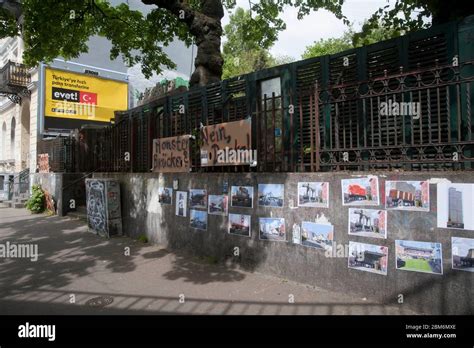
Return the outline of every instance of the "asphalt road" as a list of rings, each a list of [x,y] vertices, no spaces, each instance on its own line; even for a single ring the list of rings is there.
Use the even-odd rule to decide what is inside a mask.
[[[5,314],[228,314],[415,314],[404,306],[388,306],[365,299],[355,297],[256,273],[249,273],[234,267],[213,264],[203,259],[197,259],[184,252],[172,252],[158,245],[147,245],[124,237],[105,240],[87,231],[85,224],[79,220],[41,215],[32,215],[24,209],[0,208],[0,244],[13,243],[38,244],[38,261],[22,258],[0,258],[0,313]],[[130,248],[130,256],[125,255],[126,247]]]

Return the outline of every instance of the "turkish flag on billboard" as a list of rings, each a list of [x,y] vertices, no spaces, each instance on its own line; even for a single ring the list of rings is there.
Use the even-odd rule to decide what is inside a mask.
[[[97,95],[96,93],[86,92],[80,91],[80,103],[85,103],[97,105]]]

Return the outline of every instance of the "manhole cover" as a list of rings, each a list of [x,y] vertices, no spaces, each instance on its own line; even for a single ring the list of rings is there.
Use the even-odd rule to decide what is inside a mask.
[[[113,301],[113,297],[109,296],[100,296],[88,300],[86,303],[87,306],[96,307],[104,307],[112,303]]]

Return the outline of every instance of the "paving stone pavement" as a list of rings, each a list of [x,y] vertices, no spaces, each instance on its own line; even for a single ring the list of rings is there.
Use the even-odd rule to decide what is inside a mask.
[[[149,245],[123,237],[107,240],[90,233],[83,221],[54,216],[34,215],[23,209],[0,208],[0,244],[13,243],[38,244],[38,261],[22,258],[0,258],[0,314],[232,314],[280,314],[284,315],[297,314],[335,315],[352,314],[356,315],[375,314],[417,314],[403,306],[385,305],[373,301],[257,273],[252,273],[233,267],[210,263],[181,251],[170,251],[158,245]],[[130,247],[130,256],[125,255],[125,247]],[[295,303],[289,303],[292,294]]]

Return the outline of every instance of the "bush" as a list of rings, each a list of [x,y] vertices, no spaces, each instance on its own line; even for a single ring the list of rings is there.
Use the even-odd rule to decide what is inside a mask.
[[[26,202],[25,207],[32,212],[32,213],[37,214],[44,212],[46,204],[45,199],[45,195],[40,185],[33,185],[32,190],[32,194],[28,201]]]

